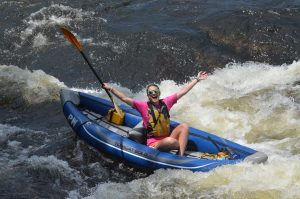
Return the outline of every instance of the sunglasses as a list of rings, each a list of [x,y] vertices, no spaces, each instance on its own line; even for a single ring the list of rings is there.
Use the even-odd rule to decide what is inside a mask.
[[[153,95],[161,93],[160,92],[160,90],[158,89],[154,89],[156,90],[151,90],[149,91],[148,89],[147,94],[149,95]]]

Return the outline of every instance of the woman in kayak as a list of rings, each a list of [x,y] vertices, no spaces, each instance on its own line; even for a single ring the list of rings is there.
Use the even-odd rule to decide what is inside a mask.
[[[147,95],[149,102],[135,100],[125,95],[125,94],[106,83],[104,83],[102,87],[108,90],[112,93],[122,101],[134,108],[142,115],[143,125],[146,130],[147,141],[147,145],[160,151],[179,150],[179,155],[183,156],[186,148],[189,133],[188,130],[189,126],[185,123],[180,124],[174,129],[170,132],[170,117],[169,112],[172,106],[183,96],[187,93],[201,80],[206,80],[209,75],[205,72],[200,71],[195,79],[181,89],[176,93],[167,97],[160,99],[160,89],[156,84],[152,84],[148,85],[146,89]]]

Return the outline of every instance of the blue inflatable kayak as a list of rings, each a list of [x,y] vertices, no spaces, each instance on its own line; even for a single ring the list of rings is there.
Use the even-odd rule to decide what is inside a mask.
[[[120,158],[137,166],[152,170],[164,168],[177,169],[186,169],[194,171],[208,171],[222,165],[231,164],[235,164],[242,161],[249,161],[255,163],[265,162],[268,158],[266,154],[236,143],[206,132],[190,127],[186,156],[181,156],[177,155],[176,151],[162,152],[149,147],[144,144],[140,126],[142,120],[139,113],[134,109],[124,105],[119,105],[125,114],[123,125],[118,125],[108,122],[104,117],[113,106],[111,102],[105,99],[99,98],[85,93],[62,89],[60,92],[60,96],[64,114],[68,122],[74,131],[84,140],[89,144],[98,149],[113,156]],[[177,126],[178,122],[172,121],[171,128]]]

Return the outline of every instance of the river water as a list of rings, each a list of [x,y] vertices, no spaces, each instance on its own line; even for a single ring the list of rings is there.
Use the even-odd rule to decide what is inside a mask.
[[[0,198],[191,198],[300,198],[300,34],[300,1],[288,1],[264,0],[259,2],[232,0],[222,2],[218,1],[181,0],[123,1],[90,0],[82,1],[76,0],[50,1],[23,0],[19,1],[1,1],[0,75]],[[152,172],[142,170],[94,149],[76,137],[64,118],[59,98],[59,90],[66,87],[103,97],[107,97],[79,53],[66,41],[59,29],[62,25],[69,27],[80,41],[96,70],[105,82],[109,82],[133,98],[146,100],[144,86],[154,81],[161,87],[162,97],[174,93],[183,86],[201,70],[206,70],[210,74],[208,79],[199,83],[175,105],[171,112],[172,118],[266,153],[270,157],[265,164],[254,165],[249,163],[224,166],[205,173],[180,170],[159,170]]]

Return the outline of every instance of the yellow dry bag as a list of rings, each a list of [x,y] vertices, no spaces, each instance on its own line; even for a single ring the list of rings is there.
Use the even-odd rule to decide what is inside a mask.
[[[114,109],[116,108],[113,108],[109,109],[107,116],[106,114],[106,119],[110,122],[118,125],[122,125],[124,121],[124,115],[125,115],[123,111],[120,108],[120,114],[118,114],[116,110]]]

